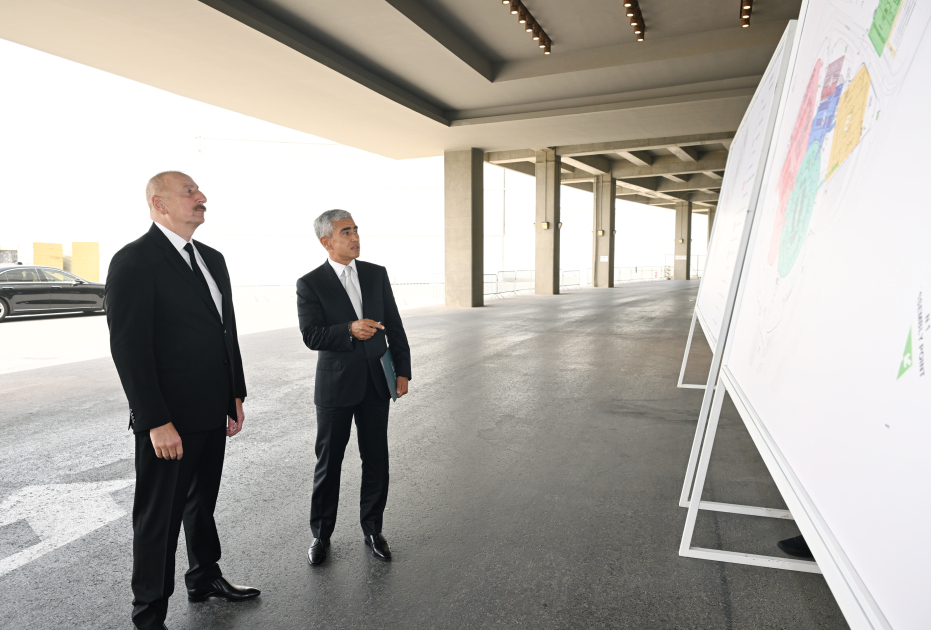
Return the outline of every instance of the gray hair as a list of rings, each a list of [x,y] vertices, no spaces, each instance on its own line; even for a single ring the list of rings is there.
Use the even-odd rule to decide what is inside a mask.
[[[167,196],[168,192],[166,186],[168,177],[177,175],[185,177],[190,177],[186,174],[179,171],[164,171],[153,176],[148,182],[146,188],[147,203],[151,213],[155,210],[152,204],[152,197],[156,195],[163,196]]]
[[[333,233],[333,222],[352,218],[350,212],[340,209],[332,209],[324,212],[315,219],[314,224],[315,233],[318,239],[326,237],[332,237]]]

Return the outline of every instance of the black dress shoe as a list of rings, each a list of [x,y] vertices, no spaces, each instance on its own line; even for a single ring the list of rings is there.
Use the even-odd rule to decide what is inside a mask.
[[[380,533],[376,535],[370,535],[365,537],[365,544],[372,548],[372,552],[375,557],[387,561],[391,561],[392,555],[389,546],[384,536]]]
[[[218,597],[233,602],[237,602],[256,597],[260,594],[260,590],[252,587],[235,585],[230,583],[224,578],[220,577],[213,581],[205,587],[194,589],[188,589],[188,599],[192,602],[200,602],[204,601],[210,597]]]
[[[791,556],[807,559],[813,559],[813,556],[803,536],[800,535],[795,537],[780,541],[776,544],[782,551]]]
[[[312,565],[320,565],[327,557],[327,550],[330,545],[329,539],[315,538],[313,541],[311,546],[308,551],[308,562]]]

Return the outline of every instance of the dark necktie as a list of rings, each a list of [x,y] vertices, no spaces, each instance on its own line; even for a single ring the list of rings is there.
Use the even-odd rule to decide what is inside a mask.
[[[191,267],[194,274],[198,280],[200,285],[205,291],[207,295],[212,297],[207,281],[197,261],[192,243],[187,243],[183,249],[188,252],[190,259]]]

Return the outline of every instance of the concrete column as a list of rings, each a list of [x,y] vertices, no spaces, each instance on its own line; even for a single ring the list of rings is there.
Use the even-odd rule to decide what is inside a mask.
[[[484,227],[483,223],[484,205],[483,175],[484,159],[483,150],[474,149],[444,152],[445,257],[445,304],[451,307],[472,307],[483,306]]]
[[[708,236],[707,234],[708,243],[710,244],[711,237],[712,233],[712,229],[715,217],[716,208],[711,207],[708,212]]]
[[[593,265],[593,287],[614,287],[615,214],[616,198],[616,179],[609,174],[596,176],[594,187]]]
[[[560,212],[560,158],[553,149],[545,149],[536,152],[535,166],[536,188],[535,239],[535,294],[559,295],[560,243],[559,234]]]
[[[676,218],[673,280],[690,280],[691,229],[692,205],[691,201],[676,202]]]

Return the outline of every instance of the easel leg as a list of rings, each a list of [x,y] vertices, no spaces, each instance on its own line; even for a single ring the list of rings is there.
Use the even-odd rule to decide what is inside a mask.
[[[680,556],[697,558],[741,564],[815,573],[822,573],[816,562],[781,558],[752,554],[692,547],[691,544],[699,509],[704,505],[701,500],[719,421],[726,388],[719,382],[715,389],[703,447],[700,456],[691,499],[688,503],[688,512],[679,551]],[[776,512],[783,512],[788,516],[787,512],[780,510],[765,510],[761,508],[747,508],[743,506],[729,506],[736,509],[717,509],[717,511],[728,511],[734,513],[777,517]]]
[[[688,512],[679,553],[683,556],[688,555],[698,513],[717,428],[719,423],[720,412],[722,407],[725,389],[722,385],[718,384],[714,391],[713,402],[704,441],[704,446],[701,450],[691,501],[687,500],[688,485],[683,489],[688,507]],[[696,432],[696,444],[701,447],[700,430]],[[688,473],[692,472],[692,458],[690,458],[690,467]],[[703,425],[701,416],[698,424]],[[696,449],[693,445],[693,454]]]
[[[703,436],[705,436],[709,413],[712,408],[712,398],[718,398],[713,386],[717,379],[717,372],[719,365],[718,357],[714,357],[712,363],[708,384],[705,390],[688,463],[686,474],[679,502],[680,507],[689,507],[689,497],[695,473],[695,469],[701,449]]]
[[[687,339],[687,342],[679,376],[677,386],[679,388],[703,389],[707,386],[698,384],[684,384],[683,381],[694,333],[697,317],[697,306],[693,310],[693,314]]]

